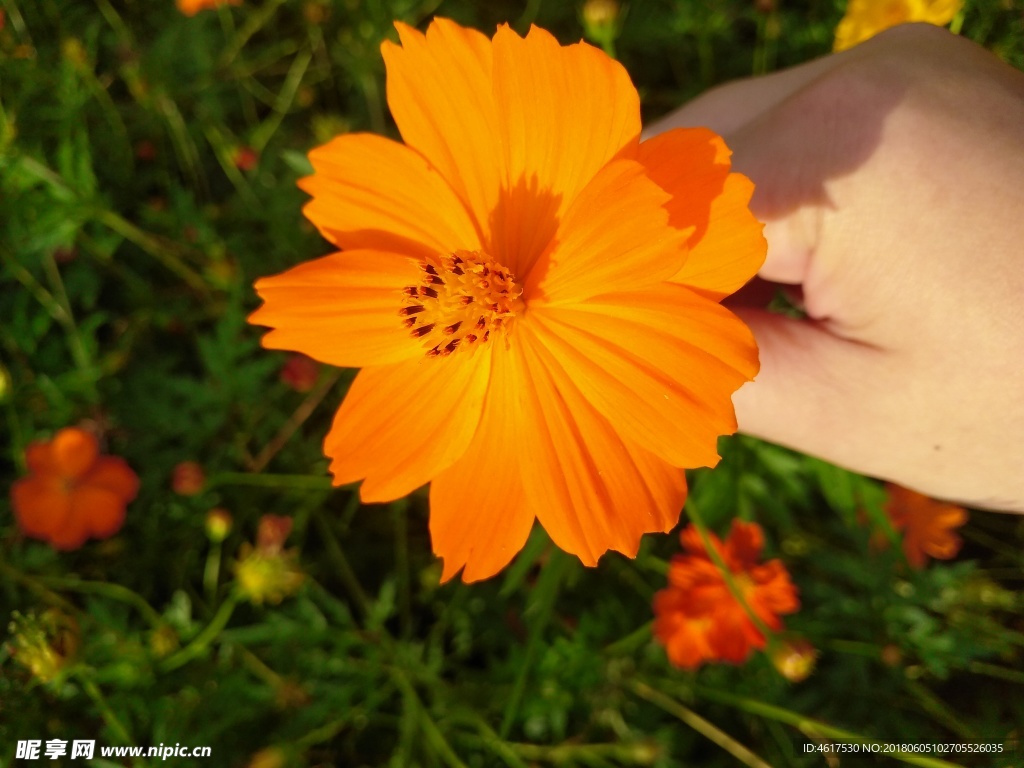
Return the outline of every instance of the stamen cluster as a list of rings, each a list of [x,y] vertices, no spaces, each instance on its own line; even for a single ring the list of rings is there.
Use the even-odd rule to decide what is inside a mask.
[[[522,289],[517,286],[511,272],[486,253],[461,250],[441,257],[436,263],[426,262],[422,263],[423,279],[421,285],[403,288],[407,304],[399,310],[414,338],[423,339],[429,357],[446,357],[461,347],[489,341],[492,332],[508,332],[521,302]]]

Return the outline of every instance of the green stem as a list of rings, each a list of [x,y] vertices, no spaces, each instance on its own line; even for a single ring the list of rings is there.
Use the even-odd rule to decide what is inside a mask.
[[[126,746],[132,746],[136,743],[107,702],[101,691],[92,680],[79,675],[78,679],[82,687],[99,711],[102,718],[117,740]],[[144,761],[133,759],[131,763],[135,766],[145,766]]]
[[[881,658],[881,649],[875,644],[859,641],[854,641],[839,639],[831,639],[821,641],[820,646],[823,650],[828,650],[860,656],[877,660]]]
[[[370,601],[362,587],[331,527],[320,511],[316,510],[313,514],[312,519],[318,530],[329,557],[335,565],[337,574],[346,588],[361,617],[366,617],[370,612]]]
[[[955,35],[960,35],[965,16],[966,10],[962,8],[952,21],[949,30]]]
[[[1024,672],[1006,668],[995,665],[977,661],[974,661],[967,664],[968,671],[1011,682],[1018,683],[1024,683]]]
[[[223,542],[217,542],[211,544],[206,560],[203,577],[204,592],[210,605],[214,605],[216,601],[222,557]]]
[[[415,690],[403,671],[397,668],[392,668],[391,673],[396,685],[401,689],[407,700],[415,709],[425,737],[430,745],[450,768],[468,768],[456,754],[426,709]]]
[[[36,594],[45,601],[57,606],[71,614],[78,614],[80,609],[57,593],[41,584],[34,578],[17,570],[0,560],[0,572],[12,581],[22,584],[26,588]]]
[[[54,297],[61,309],[62,320],[58,319],[64,328],[72,358],[83,377],[88,384],[89,394],[93,403],[98,402],[97,375],[95,363],[90,357],[82,340],[63,281],[52,252],[48,251],[43,255],[43,264],[49,278]]]
[[[636,652],[638,648],[650,642],[652,634],[653,621],[649,621],[626,636],[612,643],[605,647],[604,654],[612,656],[631,655]]]
[[[207,487],[222,486],[242,486],[272,488],[286,488],[304,490],[333,490],[330,478],[326,477],[302,475],[268,474],[257,474],[237,472],[223,472],[210,475],[207,480]]]
[[[113,211],[98,211],[95,217],[98,222],[134,244],[154,258],[167,269],[175,274],[194,289],[204,294],[210,294],[210,288],[202,276],[186,265],[183,260],[162,244],[157,238],[142,230]]]
[[[266,446],[260,452],[254,459],[249,468],[252,473],[260,473],[270,462],[298,430],[314,411],[328,393],[344,374],[344,370],[338,369],[325,375],[321,379]]]
[[[524,758],[533,761],[542,761],[560,764],[591,763],[595,760],[610,759],[616,764],[634,764],[645,765],[653,763],[657,753],[648,742],[635,741],[631,742],[598,744],[579,744],[565,743],[558,745],[538,745],[512,742],[505,745]]]
[[[236,593],[231,593],[221,605],[211,621],[189,644],[164,660],[160,666],[161,672],[169,672],[182,666],[202,655],[215,640],[228,623],[239,599]]]
[[[673,699],[639,681],[634,681],[629,686],[634,693],[679,719],[693,729],[728,752],[744,764],[753,768],[771,768],[771,766],[747,748],[713,724]]]
[[[502,759],[509,768],[530,768],[520,757],[512,745],[501,739],[498,735],[483,718],[473,713],[472,722],[478,730],[480,735],[476,737],[481,745],[489,750]],[[469,734],[465,734],[471,738],[475,738]]]
[[[525,689],[529,673],[534,664],[534,660],[539,650],[540,642],[543,632],[550,620],[564,574],[570,561],[566,555],[559,550],[552,550],[551,558],[541,572],[533,593],[537,596],[536,607],[536,614],[530,624],[525,657],[521,665],[511,694],[507,702],[499,733],[501,739],[507,738],[518,712]]]
[[[40,584],[58,590],[97,595],[128,604],[137,608],[150,624],[155,628],[161,628],[165,622],[158,612],[139,594],[119,584],[105,582],[81,580],[73,577],[45,576],[37,576],[33,578]]]
[[[725,562],[718,548],[713,543],[706,525],[701,514],[692,500],[688,499],[686,505],[686,509],[690,519],[697,530],[708,556],[719,570],[728,590],[741,606],[751,621],[769,642],[775,633],[765,623],[750,607],[741,591],[736,585],[731,571]]]
[[[820,740],[824,738],[846,743],[877,744],[881,742],[822,722],[774,705],[715,689],[699,687],[694,691],[701,697],[738,708],[749,713],[788,724],[794,727],[809,738]],[[931,768],[959,768],[954,764],[940,759],[907,753],[899,752],[887,754],[888,756],[906,763]]]
[[[977,734],[970,728],[959,721],[955,713],[950,710],[936,695],[918,681],[913,679],[907,679],[905,683],[909,692],[916,698],[921,707],[938,721],[954,732],[961,738],[968,742],[979,740]]]
[[[402,637],[407,638],[412,635],[412,619],[410,574],[407,519],[408,500],[404,498],[390,504],[395,530],[395,551],[399,617]]]

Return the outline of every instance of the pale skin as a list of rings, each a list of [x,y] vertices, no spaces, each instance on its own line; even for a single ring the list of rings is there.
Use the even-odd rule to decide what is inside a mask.
[[[757,184],[751,207],[764,226],[770,248],[759,278],[796,289],[809,318],[799,321],[753,307],[735,307],[754,330],[761,354],[761,373],[734,396],[740,430],[929,495],[981,508],[1024,513],[1024,75],[973,43],[935,27],[917,24],[894,28],[853,49],[765,77],[727,84],[697,98],[649,129],[648,134],[679,126],[707,126],[723,135],[734,152],[733,165]]]

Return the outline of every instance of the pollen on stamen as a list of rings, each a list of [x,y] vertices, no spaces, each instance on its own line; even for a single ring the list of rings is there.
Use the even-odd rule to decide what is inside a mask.
[[[412,337],[423,342],[425,354],[430,357],[446,357],[461,349],[472,349],[488,341],[493,330],[507,337],[511,330],[516,316],[525,306],[521,298],[522,291],[509,270],[484,252],[456,251],[421,263],[422,283],[403,289],[404,305],[399,308],[399,314]]]

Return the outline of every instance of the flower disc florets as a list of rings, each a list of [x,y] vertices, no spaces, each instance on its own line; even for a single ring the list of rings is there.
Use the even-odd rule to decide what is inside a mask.
[[[492,332],[509,332],[517,310],[522,307],[522,289],[517,286],[510,271],[485,253],[460,250],[439,259],[437,264],[426,262],[422,264],[423,278],[421,284],[404,288],[406,304],[400,311],[414,338],[423,339],[429,357],[447,357],[459,348],[489,341]]]

